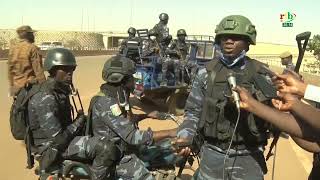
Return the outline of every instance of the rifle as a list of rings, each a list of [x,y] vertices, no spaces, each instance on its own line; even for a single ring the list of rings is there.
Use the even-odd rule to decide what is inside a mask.
[[[73,86],[73,82],[70,86],[71,90],[71,95],[74,106],[78,114],[81,110],[81,112],[84,112],[84,110],[80,96],[78,89],[75,89],[74,84]],[[74,96],[77,96],[80,106],[81,109],[79,110],[77,107]]]
[[[303,59],[304,53],[306,49],[308,42],[309,39],[311,35],[311,32],[307,31],[296,35],[296,39],[299,51],[299,52],[296,65],[294,71],[297,73],[299,73],[299,70]],[[270,148],[266,157],[266,161],[267,160],[273,155],[272,151],[276,145],[279,139],[281,133],[282,132],[278,131],[274,133],[274,138],[270,146]],[[302,41],[304,40],[303,47],[302,45]]]

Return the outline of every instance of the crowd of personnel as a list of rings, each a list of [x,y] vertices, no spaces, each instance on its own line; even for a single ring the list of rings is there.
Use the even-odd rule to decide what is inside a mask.
[[[320,87],[305,83],[300,75],[292,71],[293,62],[285,59],[293,56],[287,52],[280,56],[288,67],[282,74],[274,74],[266,69],[264,64],[247,56],[250,46],[256,44],[257,29],[249,19],[241,15],[230,15],[222,19],[215,30],[216,57],[204,67],[198,69],[187,100],[182,124],[177,128],[159,131],[155,131],[150,128],[139,131],[138,122],[146,118],[165,119],[167,114],[156,111],[146,114],[138,115],[131,112],[130,95],[134,89],[135,62],[119,54],[110,58],[105,62],[102,73],[103,83],[100,87],[100,92],[91,99],[87,116],[82,109],[75,109],[69,99],[70,95],[74,93],[73,74],[77,67],[76,59],[69,49],[58,48],[49,50],[43,64],[39,51],[34,44],[34,32],[30,26],[22,26],[17,29],[20,41],[11,47],[8,63],[10,93],[14,99],[10,115],[11,130],[16,139],[25,140],[29,159],[32,155],[39,157],[39,169],[40,179],[46,179],[51,176],[56,167],[65,160],[71,160],[83,162],[89,166],[91,179],[156,179],[151,170],[154,164],[159,163],[169,166],[174,166],[198,148],[200,160],[199,167],[192,177],[196,179],[244,179],[256,180],[263,179],[267,171],[266,161],[263,154],[269,138],[273,132],[282,131],[288,133],[297,144],[307,151],[314,153],[314,163],[309,179],[314,180],[320,177],[319,155],[320,149],[319,145],[320,113],[319,109],[320,95]],[[160,21],[154,28],[148,31],[148,39],[143,42],[143,54],[147,56],[164,53],[170,55],[169,51],[176,50],[180,59],[184,60],[188,56],[185,42],[186,32],[182,29],[177,32],[178,39],[174,41],[168,32],[167,24],[169,18],[167,14],[163,13],[159,15]],[[135,38],[135,28],[128,28],[129,38],[122,43],[121,52],[127,42]],[[161,152],[156,155],[149,149],[155,149]],[[50,75],[45,79],[44,71]]]
[[[177,86],[184,84],[184,78],[185,66],[187,62],[187,57],[189,49],[186,40],[187,34],[185,29],[179,29],[176,35],[178,39],[173,39],[169,32],[168,24],[169,18],[168,14],[162,12],[159,16],[159,21],[152,29],[148,30],[147,39],[142,39],[141,37],[137,37],[137,30],[131,26],[128,30],[128,38],[122,41],[120,47],[119,54],[126,54],[125,50],[130,46],[129,43],[136,42],[137,46],[140,46],[141,48],[140,58],[144,58],[156,56],[160,57],[160,62],[162,66],[162,77],[161,86],[167,86],[168,82],[167,75],[169,66],[172,66],[173,71],[175,78],[177,81]],[[135,57],[126,56],[134,61]]]

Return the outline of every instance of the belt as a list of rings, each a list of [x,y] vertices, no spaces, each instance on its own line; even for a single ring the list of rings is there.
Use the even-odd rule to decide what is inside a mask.
[[[230,141],[220,141],[216,139],[206,138],[205,139],[205,140],[207,143],[212,145],[218,147],[223,150],[227,150],[230,144]],[[231,149],[241,150],[248,149],[246,145],[242,142],[232,142]]]
[[[265,151],[264,150],[263,146],[256,146],[258,145],[250,146],[246,145],[242,142],[233,142],[230,149],[229,154],[229,156],[235,156],[248,155],[254,153],[261,152]],[[223,142],[215,140],[214,141],[206,140],[206,142],[209,146],[211,148],[221,153],[226,154],[227,152],[227,150],[230,144],[230,142]]]

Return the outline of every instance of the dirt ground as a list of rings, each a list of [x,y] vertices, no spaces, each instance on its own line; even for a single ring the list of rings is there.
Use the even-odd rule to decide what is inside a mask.
[[[1,86],[0,91],[0,95],[1,99],[0,104],[0,113],[1,117],[0,124],[1,129],[0,134],[1,153],[0,154],[0,172],[1,176],[0,179],[7,180],[27,180],[36,179],[33,170],[26,169],[26,152],[22,142],[14,140],[11,134],[9,124],[9,112],[11,104],[11,100],[8,96],[7,65],[5,61],[0,61],[0,73],[1,71],[0,82]],[[274,177],[275,180],[302,180],[307,178],[312,166],[312,155],[302,150],[293,143],[292,140],[280,139],[277,149],[277,154]],[[102,67],[108,56],[97,56],[93,57],[78,57],[78,66],[75,75],[75,85],[79,90],[85,109],[87,109],[90,99],[94,94],[98,92],[100,84],[102,83],[101,74]],[[150,126],[152,129],[156,130],[172,128],[176,126],[175,122],[168,121],[146,120],[140,124],[141,129],[144,129]],[[163,108],[148,104],[143,104],[136,99],[132,99],[135,108],[135,112],[139,113],[143,111],[159,110],[163,110]],[[183,174],[184,179],[189,179],[197,167],[196,160],[192,167],[186,167]],[[269,173],[265,177],[266,180],[272,180],[272,167],[273,157],[268,162]]]

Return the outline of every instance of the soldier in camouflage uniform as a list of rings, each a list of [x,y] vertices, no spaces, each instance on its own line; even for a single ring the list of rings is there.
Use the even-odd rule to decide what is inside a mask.
[[[184,83],[184,74],[185,70],[184,68],[186,64],[186,57],[188,53],[188,49],[187,45],[185,41],[185,37],[187,36],[185,29],[181,29],[177,31],[177,35],[178,39],[173,41],[168,47],[166,50],[166,54],[171,58],[165,58],[164,62],[162,64],[162,68],[163,80],[161,84],[161,86],[167,86],[167,80],[166,76],[168,69],[169,64],[172,64],[173,66],[175,76],[176,84],[180,85]],[[181,72],[181,77],[180,75]]]
[[[124,179],[154,179],[147,168],[145,167],[148,162],[144,162],[138,158],[150,159],[150,157],[144,157],[150,155],[143,153],[142,149],[149,149],[154,143],[164,139],[176,137],[176,129],[157,131],[153,131],[149,128],[146,130],[139,130],[137,125],[139,121],[148,117],[157,118],[157,112],[153,112],[149,114],[135,115],[132,113],[129,101],[129,94],[134,90],[134,82],[133,75],[135,72],[135,65],[130,59],[120,56],[116,56],[106,61],[103,69],[102,76],[106,83],[101,85],[99,94],[92,98],[88,112],[92,123],[92,132],[95,137],[104,137],[118,143],[122,146],[125,155],[121,160],[117,168],[117,177]],[[166,160],[171,157],[173,163],[176,157],[169,148],[169,151],[160,153],[160,155],[166,159],[156,159],[160,161]],[[165,148],[161,145],[157,146],[153,146],[157,151],[161,148]]]
[[[44,64],[44,69],[50,73],[49,77],[43,84],[39,85],[39,90],[30,100],[28,106],[28,115],[32,129],[32,134],[35,148],[34,153],[41,155],[40,166],[40,179],[45,179],[55,167],[65,159],[78,160],[80,159],[94,161],[90,167],[93,180],[100,180],[105,179],[111,172],[121,155],[119,148],[107,139],[99,137],[80,136],[85,123],[85,117],[81,111],[73,121],[71,116],[72,108],[69,100],[70,90],[70,86],[72,82],[72,74],[76,67],[75,57],[69,50],[61,48],[57,48],[48,51]],[[35,85],[31,91],[35,89]]]
[[[141,39],[137,37],[136,36],[136,29],[132,27],[130,27],[127,32],[128,32],[128,36],[129,35],[127,39],[124,39],[121,43],[119,51],[120,55],[121,53],[122,55],[124,50],[127,46],[128,41],[134,41],[138,43],[138,45],[140,45]]]
[[[29,26],[22,26],[17,28],[17,32],[19,39],[19,41],[11,45],[9,52],[8,67],[8,76],[10,88],[10,96],[14,96],[18,93],[20,89],[24,87],[28,84],[41,83],[45,81],[45,77],[42,65],[42,58],[39,51],[38,47],[34,45],[34,30]]]
[[[154,56],[159,55],[160,51],[160,47],[156,40],[157,33],[154,29],[150,29],[148,32],[148,39],[143,41],[142,52],[142,56],[145,57],[150,56]]]
[[[187,33],[186,32],[184,29],[179,29],[177,32],[177,39],[174,40],[170,46],[169,49],[173,50],[174,49],[179,53],[181,61],[182,60],[186,60],[186,58],[188,54],[188,47],[185,40],[186,40]]]
[[[166,43],[164,42],[169,40],[167,40],[169,37],[169,28],[167,26],[169,18],[168,14],[164,13],[161,13],[159,16],[159,20],[160,20],[158,24],[157,24],[152,28],[156,31],[157,35],[157,41],[159,45]],[[165,51],[165,47],[159,47],[164,51]]]
[[[247,179],[254,180],[263,179],[263,175],[267,172],[266,165],[263,155],[264,148],[267,143],[267,132],[269,127],[267,123],[250,113],[242,110],[239,117],[239,124],[234,132],[235,126],[238,115],[238,111],[236,105],[229,99],[231,92],[230,87],[227,81],[227,74],[234,73],[238,84],[242,85],[252,93],[260,102],[269,103],[270,101],[265,94],[265,88],[260,88],[255,84],[263,82],[266,88],[271,90],[272,86],[267,82],[266,73],[260,68],[263,64],[246,56],[250,44],[256,45],[256,32],[255,27],[246,17],[239,15],[232,15],[224,18],[222,20],[216,28],[216,32],[215,41],[220,48],[215,60],[212,61],[204,68],[199,69],[196,76],[189,96],[186,103],[184,121],[178,131],[178,137],[190,140],[194,138],[197,134],[202,136],[204,140],[200,154],[201,160],[199,168],[197,172],[194,176],[195,179]],[[233,134],[235,131],[235,136],[231,145],[230,144]],[[229,146],[231,147],[227,157],[226,153]]]

